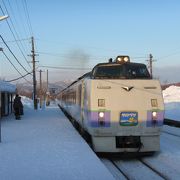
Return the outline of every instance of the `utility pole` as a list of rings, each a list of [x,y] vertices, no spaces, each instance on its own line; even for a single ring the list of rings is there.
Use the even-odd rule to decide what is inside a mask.
[[[36,78],[35,65],[36,61],[35,60],[35,56],[36,56],[34,48],[34,37],[31,37],[32,47],[32,49],[31,53],[32,51],[31,58],[32,56],[33,70],[33,94],[34,108],[36,111],[37,107],[37,100],[36,85]]]
[[[38,71],[40,72],[40,108],[42,108],[42,75],[41,77],[42,70]]]
[[[49,91],[49,87],[48,82],[49,84],[48,80],[49,82],[48,77],[48,69],[47,71],[47,93]]]
[[[46,97],[46,106],[49,106],[50,102],[49,101],[49,94],[50,96],[49,91],[49,74],[47,69],[47,84]]]
[[[149,60],[147,60],[148,62],[148,66],[151,78],[153,78],[153,70],[152,63],[157,60],[153,60],[153,58],[152,54],[149,54]]]

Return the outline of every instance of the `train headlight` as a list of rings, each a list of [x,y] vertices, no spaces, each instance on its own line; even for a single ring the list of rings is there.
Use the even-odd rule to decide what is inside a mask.
[[[99,118],[104,118],[104,112],[99,112]]]
[[[157,120],[157,113],[158,112],[154,111],[152,113],[152,118],[153,120]]]
[[[117,56],[116,61],[117,63],[121,63],[130,62],[130,60],[129,56]]]
[[[98,121],[101,126],[103,126],[105,123],[104,119],[105,121],[105,113],[101,111],[101,112],[98,113]]]
[[[129,58],[128,57],[124,57],[124,61],[127,62],[129,61]]]
[[[117,57],[117,61],[120,62],[122,62],[123,61],[122,57]]]

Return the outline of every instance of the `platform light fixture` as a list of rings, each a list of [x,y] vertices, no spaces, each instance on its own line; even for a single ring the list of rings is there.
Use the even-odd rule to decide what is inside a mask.
[[[0,16],[0,21],[7,19],[9,16],[7,15],[3,15],[5,16]]]

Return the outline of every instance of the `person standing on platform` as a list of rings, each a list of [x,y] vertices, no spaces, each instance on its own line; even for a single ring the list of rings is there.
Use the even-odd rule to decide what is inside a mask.
[[[23,105],[21,101],[21,97],[19,95],[18,99],[19,98],[20,112],[20,115],[24,115]]]
[[[20,112],[21,102],[19,98],[19,96],[17,93],[16,96],[14,100],[13,106],[15,115],[15,119],[18,120],[20,120]]]

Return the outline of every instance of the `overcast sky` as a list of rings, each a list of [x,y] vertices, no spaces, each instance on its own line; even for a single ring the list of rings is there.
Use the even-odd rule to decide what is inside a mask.
[[[56,75],[57,69],[49,69],[53,77],[50,77],[50,80],[54,81],[59,79],[70,78],[69,74],[74,77],[84,72],[73,71],[72,68],[86,68],[91,67],[100,62],[107,61],[110,57],[114,58],[120,54],[126,54],[130,56],[132,61],[146,63],[150,53],[153,55],[155,62],[153,63],[155,76],[157,76],[163,81],[180,81],[177,73],[180,68],[180,38],[179,34],[180,30],[180,25],[179,21],[180,17],[180,1],[176,0],[153,0],[149,1],[143,0],[97,0],[55,0],[51,1],[35,0],[0,0],[1,9],[0,10],[0,15],[9,14],[8,24],[4,21],[0,21],[0,31],[2,36],[18,59],[29,72],[31,69],[26,61],[30,61],[31,57],[26,55],[31,54],[31,48],[30,37],[33,35],[35,39],[35,48],[38,55],[36,58],[38,61],[37,66],[45,71],[47,68],[39,66],[70,67],[71,69],[64,71],[60,69]],[[4,55],[0,52],[0,76],[8,80],[12,78],[19,77],[19,75],[8,61]],[[13,63],[22,74],[27,74],[17,62],[0,39],[0,45]],[[33,79],[30,75],[27,79]],[[170,67],[171,72],[167,72]]]

